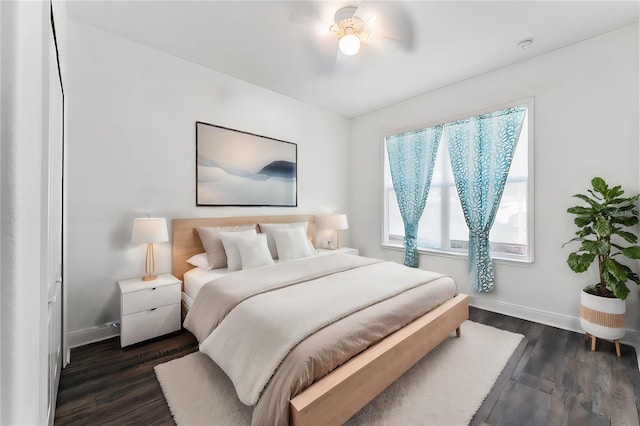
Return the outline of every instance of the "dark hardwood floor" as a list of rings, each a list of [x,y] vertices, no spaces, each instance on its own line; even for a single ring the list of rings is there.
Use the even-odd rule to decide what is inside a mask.
[[[197,341],[189,332],[183,330],[162,337],[121,349],[118,337],[74,349],[71,353],[71,363],[62,371],[59,388],[55,419],[55,425],[137,424],[146,425],[175,424],[164,399],[160,386],[156,379],[153,366],[198,350]]]
[[[583,335],[482,310],[472,308],[470,314],[471,320],[524,335],[527,340],[526,347],[509,380],[500,388],[493,390],[500,393],[499,398],[483,421],[490,425],[610,425],[638,426],[640,406],[640,376],[635,349],[622,344],[621,358],[616,357],[614,343],[598,340],[597,352],[592,352]]]
[[[474,419],[473,424],[486,425],[615,425],[634,426],[639,424],[640,397],[640,377],[635,350],[628,346],[622,345],[622,358],[616,358],[613,343],[598,341],[597,351],[591,353],[583,335],[482,310],[471,308],[470,320],[525,335],[527,341],[521,348],[521,358],[512,360],[510,373],[500,379]],[[154,366],[197,350],[197,344],[191,333],[181,331],[120,350],[118,337],[72,350],[70,365],[62,372],[55,418],[56,425],[138,424],[143,425],[174,424],[153,370]]]

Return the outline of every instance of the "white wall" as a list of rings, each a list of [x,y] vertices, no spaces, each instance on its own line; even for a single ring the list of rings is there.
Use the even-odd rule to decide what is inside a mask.
[[[106,336],[105,322],[119,319],[120,312],[117,280],[143,275],[145,246],[130,243],[133,217],[147,215],[171,218],[181,217],[311,213],[326,211],[347,212],[348,205],[349,123],[347,119],[183,60],[109,34],[73,20],[68,21],[68,57],[69,83],[67,88],[68,112],[68,275],[68,324],[72,346]],[[195,207],[195,121],[202,121],[298,143],[298,208]],[[156,272],[170,272],[170,243],[156,244]]]
[[[48,254],[46,244],[46,227],[41,227],[49,213],[42,204],[47,195],[48,176],[42,173],[47,170],[46,159],[43,155],[49,142],[49,31],[50,23],[48,2],[0,2],[0,84],[2,96],[0,106],[0,236],[0,406],[0,424],[15,425],[47,424],[47,368],[48,358],[47,287],[43,274]]]
[[[526,265],[495,261],[496,287],[492,294],[473,294],[473,303],[478,306],[570,329],[578,328],[580,288],[598,281],[595,269],[578,276],[565,263],[570,247],[562,248],[562,244],[572,238],[575,227],[565,209],[580,203],[571,195],[585,192],[594,176],[601,176],[612,184],[622,184],[628,195],[639,192],[639,108],[638,25],[634,24],[500,70],[473,78],[357,118],[352,121],[351,150],[351,193],[359,195],[351,200],[351,235],[353,243],[364,255],[403,262],[403,252],[381,248],[383,136],[398,129],[417,128],[427,123],[446,119],[464,113],[532,96],[535,100],[535,263]],[[421,254],[420,267],[448,273],[456,279],[460,291],[472,294],[466,259]],[[640,331],[640,310],[638,306],[638,288],[633,288],[627,304],[627,328]]]

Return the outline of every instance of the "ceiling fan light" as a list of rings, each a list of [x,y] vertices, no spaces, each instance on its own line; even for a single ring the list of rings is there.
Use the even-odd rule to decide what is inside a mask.
[[[354,55],[359,51],[360,45],[360,40],[358,36],[352,33],[346,34],[341,37],[339,41],[339,47],[342,53],[349,56]]]

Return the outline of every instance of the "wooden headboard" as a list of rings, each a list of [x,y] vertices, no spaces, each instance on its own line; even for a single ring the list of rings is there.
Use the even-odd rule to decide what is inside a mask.
[[[308,222],[307,234],[315,246],[315,236],[316,232],[315,219],[315,215],[272,215],[270,216],[255,216],[212,218],[185,218],[172,220],[172,272],[174,276],[183,281],[183,274],[194,267],[185,261],[195,254],[205,252],[195,227],[216,227],[242,225],[265,223],[281,223]]]

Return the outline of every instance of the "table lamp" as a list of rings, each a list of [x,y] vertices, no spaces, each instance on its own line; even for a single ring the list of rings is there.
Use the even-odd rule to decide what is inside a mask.
[[[132,242],[137,243],[147,243],[147,248],[145,262],[145,274],[141,279],[144,281],[152,281],[158,277],[154,274],[155,268],[155,263],[153,243],[158,242],[164,242],[168,241],[168,234],[166,220],[163,218],[136,218],[133,223],[132,238]]]
[[[341,249],[340,234],[340,230],[344,230],[348,229],[348,223],[346,214],[326,214],[318,217],[318,221],[317,225],[319,229],[323,229],[334,230],[336,237],[337,245],[336,249]]]

